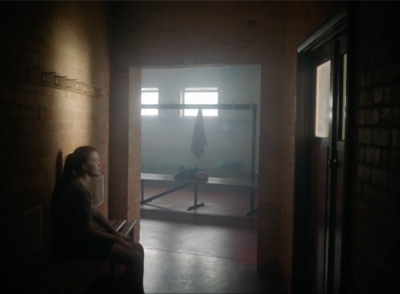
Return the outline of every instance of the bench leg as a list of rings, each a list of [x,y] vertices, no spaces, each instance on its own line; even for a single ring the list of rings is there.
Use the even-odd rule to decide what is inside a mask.
[[[250,188],[250,209],[247,213],[246,215],[248,216],[252,215],[257,214],[257,209],[254,208],[255,195],[255,191],[254,188]]]
[[[204,206],[204,203],[202,203],[198,204],[197,199],[198,201],[198,185],[196,184],[194,184],[194,205],[189,207],[188,210],[189,211],[197,208],[200,207]]]
[[[144,182],[145,181],[141,180],[141,202],[143,202],[144,198]]]

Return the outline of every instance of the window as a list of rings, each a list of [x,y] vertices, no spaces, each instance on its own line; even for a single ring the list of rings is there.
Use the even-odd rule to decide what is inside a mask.
[[[218,104],[218,88],[185,88],[183,95],[183,104]],[[218,109],[202,109],[203,116],[214,116],[214,117],[218,116]],[[185,116],[197,116],[198,109],[184,109],[183,114]]]
[[[159,100],[159,93],[158,88],[142,88],[141,93],[141,104],[144,105],[151,105],[158,104]],[[144,109],[141,109],[141,115],[144,116],[157,116],[158,114],[158,109],[154,108],[148,108]]]
[[[315,133],[316,137],[327,138],[329,137],[329,126],[330,120],[329,115],[331,111],[330,98],[330,93],[331,87],[330,88],[331,73],[331,61],[329,60],[322,64],[317,67],[316,84],[316,100],[315,129]]]

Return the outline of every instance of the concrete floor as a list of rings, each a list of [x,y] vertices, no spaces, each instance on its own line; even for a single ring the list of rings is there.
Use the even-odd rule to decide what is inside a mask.
[[[249,192],[245,189],[211,186],[201,186],[199,190],[199,202],[205,202],[204,206],[188,212],[187,207],[193,205],[193,188],[189,187],[153,201],[141,207],[141,232],[140,241],[145,249],[145,262],[144,285],[145,293],[285,293],[276,279],[261,276],[256,270],[257,234],[257,215],[246,216],[249,206]],[[147,197],[157,194],[168,188],[164,185],[158,184],[153,187],[146,187],[145,193]]]

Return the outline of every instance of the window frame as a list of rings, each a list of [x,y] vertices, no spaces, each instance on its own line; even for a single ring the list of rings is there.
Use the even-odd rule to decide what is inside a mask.
[[[181,102],[183,105],[198,104],[196,105],[203,104],[212,104],[219,105],[219,94],[218,87],[183,87],[181,94]],[[199,100],[192,103],[187,103],[187,99],[186,94],[189,93],[216,93],[216,103],[212,103]],[[196,117],[198,112],[198,108],[185,108],[181,110],[180,117]],[[212,108],[210,109],[203,109],[202,111],[203,117],[218,117],[219,115],[218,108]]]
[[[141,88],[141,105],[159,105],[159,88],[157,87],[145,87]],[[144,108],[146,109],[141,109],[141,116],[150,117],[154,117],[159,115],[159,109],[157,108]],[[157,93],[157,102],[155,103],[143,103],[143,93]]]

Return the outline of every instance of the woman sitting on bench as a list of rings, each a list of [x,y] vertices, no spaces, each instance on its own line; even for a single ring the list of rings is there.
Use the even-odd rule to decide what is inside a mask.
[[[66,158],[63,172],[60,183],[56,188],[53,198],[53,228],[54,244],[57,255],[72,258],[108,259],[127,266],[122,276],[125,289],[129,292],[143,293],[144,251],[142,245],[124,235],[117,232],[103,215],[91,202],[88,187],[93,178],[101,175],[101,165],[98,152],[91,146],[81,146]],[[99,225],[105,230],[99,230]]]

